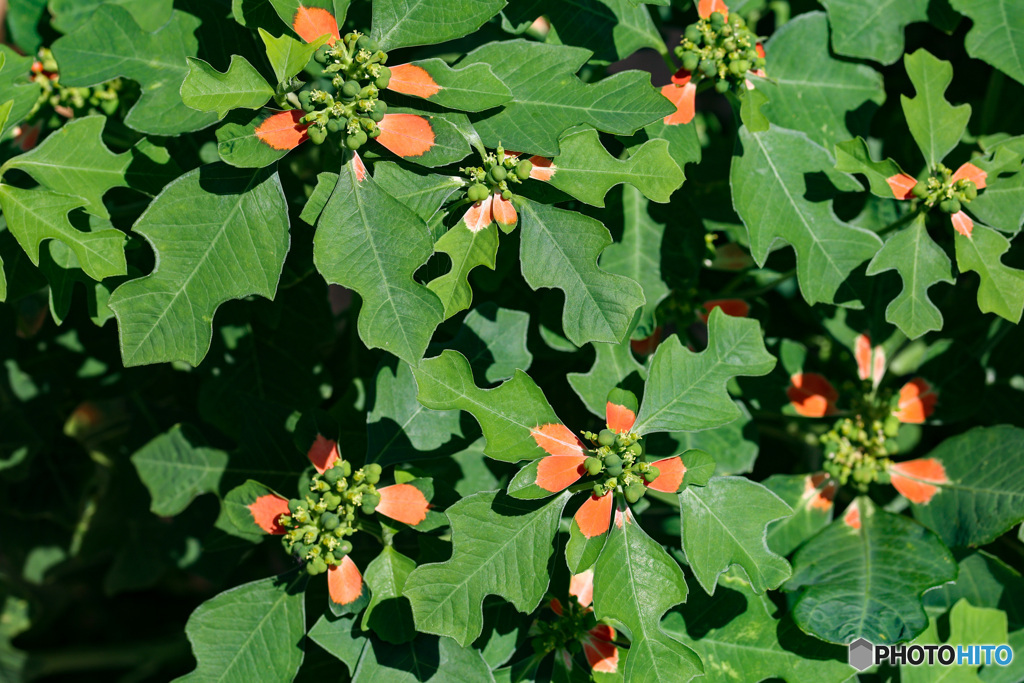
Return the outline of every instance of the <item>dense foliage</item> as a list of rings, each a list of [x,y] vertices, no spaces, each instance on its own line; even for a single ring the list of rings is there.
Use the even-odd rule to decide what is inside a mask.
[[[981,681],[1024,681],[1024,270],[1024,9],[1020,0],[513,0],[14,0],[0,4],[0,343],[0,679],[62,681],[691,681]],[[845,645],[861,637],[875,644],[1011,644],[1018,653],[1012,665],[850,668]]]

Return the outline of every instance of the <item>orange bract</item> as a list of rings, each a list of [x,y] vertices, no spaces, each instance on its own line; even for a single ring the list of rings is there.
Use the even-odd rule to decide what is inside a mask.
[[[616,673],[619,657],[618,649],[614,644],[615,632],[613,628],[604,624],[599,624],[590,630],[582,640],[583,649],[588,662],[593,670],[602,673]]]
[[[280,516],[289,514],[288,503],[287,499],[275,494],[267,494],[257,498],[254,502],[247,506],[255,522],[264,532],[274,535],[282,535],[287,531],[278,521]]]
[[[667,125],[677,125],[690,123],[695,115],[695,102],[697,87],[691,80],[689,72],[679,71],[673,78],[673,82],[661,88],[661,94],[669,100],[676,106],[676,112],[665,117],[662,121]],[[686,75],[679,78],[680,74]]]
[[[898,408],[894,413],[901,422],[919,424],[924,422],[933,412],[938,397],[928,382],[922,378],[918,377],[907,382],[900,390]]]
[[[968,238],[972,238],[973,226],[973,220],[962,210],[951,216],[951,221],[955,230],[962,235]]]
[[[435,143],[435,134],[428,121],[423,117],[410,114],[386,114],[378,124],[381,133],[377,139],[380,144],[395,154],[401,157],[416,157],[425,154]]]
[[[916,179],[904,173],[900,173],[886,179],[896,199],[907,200],[913,197],[912,190],[917,183]]]
[[[293,29],[307,43],[313,42],[325,35],[331,36],[328,42],[333,45],[336,41],[340,40],[340,34],[336,19],[330,12],[321,8],[308,8],[300,5],[293,19]]]
[[[598,498],[591,494],[573,517],[584,537],[591,538],[607,532],[610,526],[612,505],[614,496],[610,493],[606,493],[603,497]]]
[[[355,564],[347,555],[339,565],[328,567],[328,586],[330,598],[334,603],[344,605],[349,604],[357,600],[362,592],[362,576]]]
[[[812,498],[809,504],[810,508],[821,510],[826,512],[832,508],[834,498],[837,488],[835,481],[830,480],[824,487],[818,490],[828,477],[827,473],[821,472],[805,478],[804,498]]]
[[[390,79],[387,89],[400,93],[426,98],[430,98],[442,89],[434,80],[426,69],[412,64],[405,64],[392,67]]]
[[[699,16],[703,18],[709,18],[713,12],[720,12],[728,20],[728,8],[723,0],[700,0],[698,7]]]
[[[660,472],[659,476],[652,482],[645,484],[650,488],[659,491],[669,493],[676,493],[681,485],[687,469],[678,455],[653,462],[652,466],[657,467]]]
[[[264,120],[255,130],[256,137],[274,149],[281,150],[291,150],[308,139],[308,126],[300,121],[305,112],[296,109],[277,113]]]
[[[426,518],[429,506],[425,496],[418,488],[410,484],[397,484],[377,489],[380,499],[375,511],[397,521],[412,525],[418,524]]]
[[[861,529],[860,511],[855,500],[847,509],[843,517],[843,523],[854,529]]]
[[[963,179],[969,180],[973,182],[978,190],[986,188],[987,173],[971,163],[963,163],[950,179],[954,182]]]
[[[945,484],[949,482],[942,463],[933,458],[913,460],[894,464],[890,467],[890,479],[893,486],[906,498],[917,504],[928,504],[940,488],[932,484]]]
[[[538,464],[535,482],[537,486],[551,492],[561,491],[578,480],[586,473],[583,466],[586,456],[582,455],[553,455],[542,458]]]
[[[531,435],[539,446],[551,455],[562,455],[583,456],[584,452],[583,445],[573,432],[563,425],[556,423],[551,423],[532,429]]]
[[[557,169],[553,164],[552,160],[541,156],[534,156],[529,159],[533,167],[531,170],[529,177],[533,179],[544,181],[549,181],[554,175]]]
[[[515,225],[518,219],[517,213],[510,200],[506,200],[499,195],[493,195],[492,210],[492,217],[495,222],[505,226]]]
[[[710,312],[717,308],[722,310],[726,314],[735,317],[748,317],[750,310],[750,306],[744,301],[740,299],[717,299],[704,302],[703,307],[705,312],[697,314],[706,325]]]
[[[838,398],[838,392],[825,377],[816,373],[796,373],[791,378],[791,384],[787,391],[787,395],[797,413],[807,417],[820,417],[835,413],[835,403]]]
[[[472,232],[478,232],[491,224],[492,220],[492,211],[493,195],[489,195],[486,199],[475,203],[468,209],[464,217],[464,221],[468,229]]]
[[[606,423],[608,428],[614,432],[619,433],[627,433],[631,430],[636,419],[636,415],[633,410],[623,405],[616,404],[609,401],[606,404]]]
[[[578,603],[583,607],[589,607],[593,601],[594,579],[594,572],[592,568],[579,574],[571,575],[569,593],[577,598]]]
[[[318,434],[313,444],[308,452],[308,457],[311,462],[319,473],[323,473],[337,462],[341,458],[335,441],[329,440]]]

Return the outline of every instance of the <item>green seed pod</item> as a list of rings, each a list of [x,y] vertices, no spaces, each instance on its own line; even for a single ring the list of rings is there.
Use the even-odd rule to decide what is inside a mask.
[[[620,465],[622,461],[620,455],[613,453],[608,455],[603,458],[603,462],[606,467]]]
[[[635,442],[627,448],[627,451],[635,457],[640,457],[643,453],[643,448],[639,442]]]
[[[899,451],[899,446],[897,441],[893,440],[887,440],[885,443],[885,449],[888,455],[896,455]]]
[[[977,198],[978,194],[978,190],[976,184],[970,180],[964,181],[964,188],[963,192],[965,197],[967,201],[972,201]]]
[[[900,421],[895,415],[891,415],[886,418],[883,428],[883,431],[886,437],[893,438],[897,436],[900,428]]]
[[[383,75],[376,78],[373,83],[379,89],[385,89],[389,86],[390,82],[390,76],[385,76]]]
[[[300,508],[304,510],[306,506],[305,501],[297,499],[291,499],[288,503],[288,508],[290,513],[294,515],[298,512]]]
[[[728,52],[732,52],[737,49],[737,45],[736,41],[732,38],[728,38],[722,42],[722,47]]]
[[[329,484],[333,485],[337,483],[337,481],[343,477],[342,473],[339,468],[331,467],[324,472],[323,477]],[[332,122],[337,121],[337,119],[333,119]],[[331,131],[335,133],[339,131]]]
[[[681,58],[682,68],[691,72],[697,69],[699,62],[699,55],[693,52],[684,52]]]
[[[364,49],[371,52],[375,52],[378,51],[378,44],[368,36],[364,35],[358,38],[356,42],[356,47],[359,49]]]
[[[365,141],[361,140],[360,133],[355,134],[351,134],[346,137],[344,141],[344,144],[347,149],[355,151],[359,149]]]
[[[511,191],[510,190],[506,190],[501,193],[501,198],[506,201],[510,201],[511,200],[513,195]]]
[[[607,474],[612,477],[617,477],[621,475],[623,471],[623,468],[621,464],[616,465],[607,467],[606,470]]]
[[[608,429],[603,429],[599,434],[597,439],[598,443],[602,446],[610,446],[614,443],[616,436],[614,432]]]
[[[328,492],[324,494],[323,499],[322,499],[326,506],[327,510],[333,510],[338,508],[342,501],[341,497],[336,494]]]
[[[325,141],[327,132],[324,127],[315,124],[308,128],[308,134],[313,143],[319,145]]]
[[[505,168],[499,165],[495,165],[488,173],[489,178],[493,180],[493,182],[498,183],[505,180],[507,176],[507,172]]]
[[[467,193],[467,197],[470,201],[475,202],[483,201],[488,196],[489,192],[485,185],[475,183],[468,188]]]
[[[524,180],[528,179],[533,168],[533,164],[528,160],[522,160],[515,165],[515,174],[520,180]]]
[[[323,529],[330,531],[332,531],[338,527],[340,523],[340,520],[336,514],[328,512],[320,517],[320,524]]]
[[[706,59],[699,62],[699,71],[706,77],[714,76],[718,71],[716,63],[712,60]]]
[[[327,571],[327,564],[321,557],[315,557],[310,563],[315,571],[312,573],[317,574],[321,574]]]
[[[352,98],[359,94],[361,90],[361,88],[358,82],[353,80],[349,80],[342,86],[341,91],[342,95]]]
[[[690,25],[685,30],[684,35],[686,39],[695,44],[700,45],[702,41],[703,37],[702,33],[696,25]]]
[[[603,462],[597,457],[590,456],[586,459],[584,464],[590,476],[598,475],[603,468]]]
[[[328,121],[327,126],[326,126],[328,133],[336,133],[341,132],[344,128],[339,119],[333,118]],[[336,483],[336,479],[335,481],[329,481],[330,484]]]
[[[728,37],[733,34],[733,29],[727,24],[722,26],[719,32],[721,36]]]
[[[362,129],[367,132],[374,129],[376,127],[376,123],[372,119],[363,117],[359,119],[359,124]]]
[[[643,475],[645,480],[650,483],[657,479],[660,475],[660,469],[656,467],[652,466],[645,471]]]
[[[292,547],[291,551],[294,556],[301,558],[305,558],[311,549],[310,545],[303,543],[295,543]]]
[[[926,197],[928,193],[928,189],[926,183],[922,181],[918,181],[912,189],[911,191],[914,196],[920,199],[922,199]]]
[[[721,12],[715,11],[709,17],[711,25],[716,29],[722,27],[725,23],[725,17]]]
[[[327,63],[328,59],[327,53],[329,48],[330,47],[326,45],[322,45],[315,51],[314,56],[314,60],[319,64],[323,65]]]
[[[621,449],[625,448],[629,445],[630,441],[627,436],[622,434],[617,434],[615,441],[615,447]]]
[[[951,214],[956,213],[961,210],[961,205],[959,201],[955,199],[949,199],[943,200],[940,204],[940,209],[945,212]]]
[[[646,492],[646,487],[642,484],[638,482],[635,482],[626,487],[624,492],[625,498],[628,503],[633,504],[637,502]]]
[[[369,139],[375,139],[380,136],[382,131],[379,127],[375,127],[375,129],[367,134]]]
[[[721,79],[716,81],[714,87],[715,91],[720,94],[724,94],[730,90],[731,86],[728,80]]]
[[[378,123],[383,120],[386,112],[380,109],[379,105],[372,111],[367,115],[370,120],[376,123]],[[384,104],[382,103],[378,101],[378,104]]]
[[[745,22],[741,15],[736,13],[732,13],[729,17],[729,23],[735,28],[741,28],[745,26]]]

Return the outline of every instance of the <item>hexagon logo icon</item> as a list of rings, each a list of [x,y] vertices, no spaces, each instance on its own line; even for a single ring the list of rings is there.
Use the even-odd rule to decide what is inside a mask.
[[[874,646],[864,638],[860,638],[849,644],[848,664],[859,671],[863,671],[873,665],[873,654]]]

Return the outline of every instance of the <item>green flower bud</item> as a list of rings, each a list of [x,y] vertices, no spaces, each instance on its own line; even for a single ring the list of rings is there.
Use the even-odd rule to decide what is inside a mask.
[[[702,33],[696,25],[690,25],[685,29],[684,34],[685,38],[691,42],[700,45],[702,41],[703,37]]]
[[[346,147],[351,150],[356,150],[366,143],[367,139],[366,133],[360,130],[359,130],[346,137],[345,142]]]
[[[505,200],[505,201],[509,201],[511,200],[513,195],[511,191],[510,190],[506,190],[501,193],[501,198]]]
[[[643,448],[639,442],[635,442],[629,446],[628,445],[627,451],[633,455],[633,456],[638,457],[643,454]]]
[[[496,165],[488,171],[488,176],[493,182],[498,183],[505,180],[507,176],[507,170],[502,166]]]
[[[338,527],[340,523],[340,520],[336,514],[328,512],[320,517],[320,524],[323,529],[330,531],[332,531]]]
[[[334,493],[329,492],[324,495],[322,499],[326,506],[327,510],[333,510],[338,508],[342,501],[341,497]]]
[[[745,26],[745,22],[743,17],[736,13],[732,13],[729,17],[728,22],[735,28],[741,28]]]
[[[338,133],[342,131],[345,127],[341,122],[341,120],[333,118],[328,121],[326,128],[329,133]],[[333,484],[336,480],[334,481],[327,482]]]
[[[308,128],[308,134],[313,143],[318,145],[323,143],[325,141],[327,132],[325,128],[319,125],[313,125]]]
[[[734,52],[737,48],[737,43],[733,38],[729,38],[723,41],[722,46],[727,52]]]
[[[631,504],[636,503],[646,492],[646,487],[642,484],[638,482],[635,482],[626,487],[624,494],[626,501]]]
[[[359,123],[363,130],[368,132],[376,128],[376,124],[371,118],[363,118],[359,119]]]
[[[643,478],[649,483],[657,479],[660,475],[660,469],[651,465],[643,474]]]
[[[712,60],[706,59],[699,62],[699,72],[706,77],[713,77],[717,72],[717,64]]]
[[[963,192],[965,197],[967,201],[971,201],[977,198],[978,194],[978,190],[976,184],[970,180],[966,180],[964,183],[964,188]]]
[[[617,464],[617,465],[606,467],[607,474],[613,477],[617,477],[621,475],[623,471],[623,468],[621,464]]]
[[[593,476],[599,474],[603,467],[603,462],[597,457],[590,456],[586,459],[584,464],[589,474]]]
[[[721,13],[715,10],[710,16],[710,22],[712,26],[716,29],[722,27],[725,23],[725,16]]]
[[[297,499],[291,499],[288,503],[288,508],[291,514],[294,515],[301,509],[305,510],[305,501]]]
[[[620,455],[613,453],[608,455],[603,458],[603,462],[606,467],[620,465],[622,461]]]
[[[897,441],[893,440],[887,440],[885,443],[885,449],[888,455],[896,455],[899,451],[899,446]]]
[[[719,32],[721,36],[727,37],[732,35],[733,31],[732,27],[727,24],[722,26]]]
[[[374,110],[368,114],[368,118],[375,122],[379,123],[383,119],[386,114],[386,104],[382,109],[383,102],[379,101]]]
[[[358,38],[356,42],[356,47],[361,50],[364,49],[371,52],[376,52],[378,49],[378,44],[368,36],[364,35]]]
[[[369,139],[375,139],[380,136],[382,131],[379,127],[377,127],[372,131],[367,134]]]
[[[345,82],[341,89],[341,93],[346,97],[353,98],[361,92],[361,88],[358,82],[353,80],[350,80]]]
[[[329,48],[327,45],[323,45],[317,49],[314,54],[314,60],[319,64],[323,65],[327,63],[328,59],[327,53]]]
[[[922,199],[926,197],[928,193],[927,183],[920,181],[918,181],[912,189],[911,191],[914,196],[920,199]]]
[[[883,431],[886,437],[892,438],[896,437],[899,431],[900,423],[899,419],[894,415],[889,415],[884,422]]]
[[[525,180],[529,178],[533,165],[529,160],[524,160],[517,163],[515,167],[515,175],[521,180]]]
[[[598,443],[602,446],[610,446],[614,443],[616,438],[616,434],[611,430],[607,429],[603,429],[599,434],[597,439]]]
[[[692,72],[697,69],[699,62],[699,55],[692,52],[685,52],[682,56],[681,60],[683,69]]]
[[[961,210],[961,203],[955,199],[948,199],[942,201],[940,204],[940,209],[945,212],[951,214],[955,214]]]
[[[307,565],[307,569],[312,566],[313,571],[310,571],[310,574],[314,575],[321,574],[327,571],[327,564],[322,558],[316,557]]]
[[[721,80],[717,80],[714,87],[715,91],[720,94],[724,94],[730,90],[730,85],[729,81],[723,79]]]

